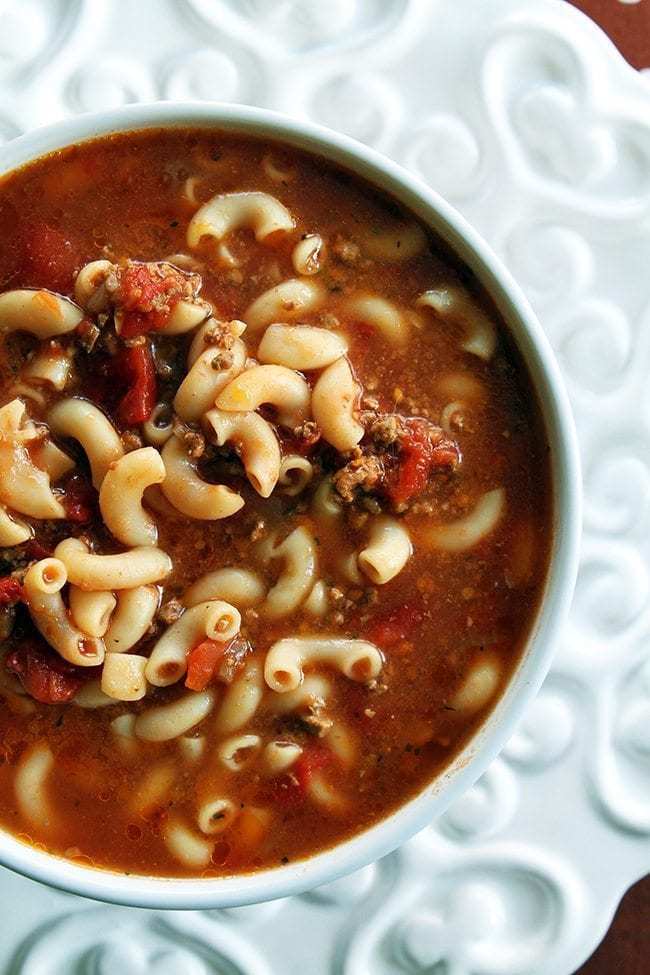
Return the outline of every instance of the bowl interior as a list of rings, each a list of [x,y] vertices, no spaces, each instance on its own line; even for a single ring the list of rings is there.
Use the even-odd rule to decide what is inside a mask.
[[[279,141],[312,152],[359,175],[391,195],[429,226],[476,275],[507,325],[526,364],[539,399],[552,455],[553,542],[544,595],[527,647],[504,693],[480,729],[447,769],[424,790],[377,825],[331,849],[303,861],[240,876],[206,879],[171,879],[122,874],[81,866],[37,850],[0,829],[0,863],[47,884],[86,896],[130,905],[172,909],[234,906],[289,895],[326,883],[387,853],[432,820],[476,780],[509,737],[525,707],[541,683],[549,667],[559,628],[568,608],[576,575],[580,520],[580,486],[578,452],[572,418],[559,370],[542,329],[512,278],[478,234],[455,211],[423,183],[375,151],[328,130],[262,110],[235,106],[160,103],[134,106],[94,116],[82,116],[27,134],[1,149],[0,168],[3,173],[54,150],[108,133],[164,126],[207,126]]]

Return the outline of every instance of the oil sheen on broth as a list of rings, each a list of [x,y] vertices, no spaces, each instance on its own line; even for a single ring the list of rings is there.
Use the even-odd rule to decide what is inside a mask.
[[[548,563],[551,512],[548,449],[532,387],[511,340],[470,273],[395,203],[355,177],[295,150],[211,131],[150,131],[104,138],[53,154],[7,176],[0,184],[0,384],[1,705],[0,824],[18,837],[80,862],[132,873],[205,877],[253,870],[309,856],[380,821],[443,770],[488,714],[510,678],[535,617]]]

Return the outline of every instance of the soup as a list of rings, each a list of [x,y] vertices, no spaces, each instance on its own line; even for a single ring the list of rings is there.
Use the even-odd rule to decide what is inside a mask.
[[[548,448],[531,382],[496,312],[467,269],[395,202],[346,172],[287,147],[207,130],[169,129],[110,136],[53,154],[6,176],[0,183],[0,520],[2,660],[0,664],[0,825],[17,837],[75,861],[128,873],[175,876],[226,875],[286,863],[314,854],[377,823],[443,772],[488,715],[519,661],[538,608],[548,563],[551,513]]]

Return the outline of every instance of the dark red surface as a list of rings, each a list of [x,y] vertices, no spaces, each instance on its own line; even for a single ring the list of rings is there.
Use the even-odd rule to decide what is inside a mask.
[[[579,969],[579,975],[650,975],[650,877],[646,877],[631,889],[621,903],[610,929],[602,943],[586,964]],[[637,4],[624,3],[619,0],[569,0],[590,17],[609,35],[628,62],[638,69],[650,67],[650,0],[641,0]]]
[[[636,68],[650,68],[650,0],[641,0],[637,3],[625,3],[620,0],[571,0],[574,6],[583,11],[603,29],[614,42],[625,58]]]

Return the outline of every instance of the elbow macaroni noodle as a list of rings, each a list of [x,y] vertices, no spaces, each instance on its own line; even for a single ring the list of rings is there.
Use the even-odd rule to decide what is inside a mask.
[[[173,436],[165,444],[162,451],[162,459],[165,467],[166,475],[162,485],[162,491],[169,502],[179,511],[188,517],[201,520],[217,520],[229,517],[238,511],[245,503],[241,497],[225,485],[211,484],[203,480],[198,473],[196,461],[190,457],[177,437]]]
[[[247,324],[250,332],[255,333],[275,322],[295,321],[318,310],[326,298],[323,286],[310,278],[306,279],[294,278],[283,282],[269,289],[255,299],[244,313],[243,318]]]
[[[364,428],[355,417],[361,390],[360,386],[355,379],[347,358],[342,357],[322,372],[317,381],[312,394],[312,409],[314,418],[320,429],[325,440],[341,452],[350,450],[358,444],[364,433]]]
[[[269,497],[278,481],[281,459],[279,443],[271,425],[257,413],[251,411],[231,413],[216,408],[207,412],[204,417],[204,425],[219,447],[231,442],[241,459],[249,481],[258,494],[264,498]]]
[[[180,618],[168,628],[155,645],[149,657],[146,669],[147,680],[156,686],[165,686],[174,683],[184,675],[186,668],[186,654],[205,638],[219,642],[227,642],[240,630],[241,618],[237,608],[221,600],[209,600],[186,609]]]
[[[277,408],[277,423],[292,430],[309,417],[310,390],[307,383],[299,373],[281,365],[257,365],[246,370],[229,383],[217,398],[216,405],[222,411],[250,411],[258,409],[262,404],[270,404]]]
[[[127,454],[111,464],[103,479],[99,493],[99,504],[103,520],[109,530],[123,545],[134,546],[156,545],[158,532],[155,521],[142,505],[142,499],[145,489],[154,484],[160,484],[165,478],[165,467],[159,452],[152,447],[144,447]]]
[[[196,248],[205,235],[220,240],[240,227],[249,227],[253,230],[258,241],[265,242],[278,233],[284,234],[292,232],[295,227],[295,222],[286,207],[273,197],[263,192],[242,192],[216,195],[196,212],[189,225],[187,233],[187,242],[189,247]]]
[[[275,643],[268,652],[265,663],[264,674],[267,685],[279,693],[297,690],[303,679],[303,669],[306,664],[326,663],[341,671],[344,675],[354,681],[365,682],[377,677],[381,671],[383,664],[382,654],[378,648],[368,641],[327,636],[306,636],[283,639]]]
[[[327,367],[347,353],[347,342],[343,337],[334,332],[308,325],[295,325],[271,324],[265,331],[257,351],[257,358],[261,363],[281,365],[294,370],[313,370]]]
[[[19,331],[28,332],[40,339],[47,339],[71,332],[78,326],[83,317],[83,312],[70,300],[60,295],[44,290],[21,289],[0,294],[0,333]]]
[[[60,436],[70,437],[78,440],[87,455],[92,474],[93,485],[99,490],[105,475],[112,463],[118,460],[125,454],[120,437],[107,417],[99,408],[84,399],[75,398],[59,401],[48,413],[48,423],[52,431]]]

